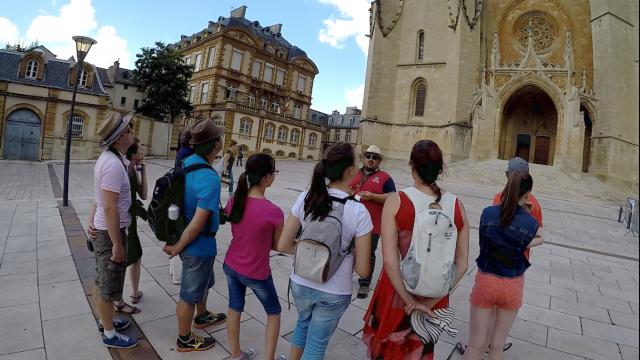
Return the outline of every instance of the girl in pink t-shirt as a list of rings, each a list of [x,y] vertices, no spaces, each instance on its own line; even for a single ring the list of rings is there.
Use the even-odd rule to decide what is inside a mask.
[[[227,321],[227,328],[230,346],[231,359],[252,359],[255,355],[255,349],[241,350],[239,341],[240,317],[244,309],[246,289],[250,288],[262,304],[268,316],[265,337],[265,359],[274,359],[279,332],[281,307],[274,285],[269,264],[269,255],[271,250],[276,248],[276,241],[279,237],[283,227],[284,215],[281,209],[265,198],[265,190],[272,185],[278,172],[275,168],[275,160],[268,154],[254,154],[248,158],[245,167],[246,171],[240,175],[237,189],[225,209],[231,223],[232,240],[226,255],[223,268],[227,277],[229,296],[229,307]]]

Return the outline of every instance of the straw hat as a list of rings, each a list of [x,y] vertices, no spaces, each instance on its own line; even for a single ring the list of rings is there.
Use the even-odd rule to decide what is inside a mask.
[[[370,145],[364,153],[372,153],[377,154],[381,157],[383,156],[381,150],[378,146],[374,145]]]
[[[101,140],[100,143],[100,147],[104,149],[107,148],[115,142],[125,131],[132,121],[133,117],[133,113],[128,113],[123,116],[119,113],[113,111],[102,123],[100,127],[98,128],[97,133]]]
[[[191,128],[191,135],[190,144],[195,145],[207,142],[215,139],[221,137],[223,132],[221,128],[215,125],[213,121],[209,118],[205,118],[197,121]]]

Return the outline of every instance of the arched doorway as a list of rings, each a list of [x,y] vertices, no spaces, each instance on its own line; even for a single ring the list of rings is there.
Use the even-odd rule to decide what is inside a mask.
[[[5,124],[3,148],[3,157],[6,159],[29,160],[39,160],[39,144],[40,140],[41,124],[40,120],[37,114],[28,109],[19,109],[14,111],[8,116]]]
[[[556,136],[558,117],[557,111],[552,99],[542,90],[536,86],[529,85],[518,90],[506,102],[502,115],[499,157],[503,159],[509,159],[516,156],[537,164],[552,165],[554,160]]]
[[[588,172],[590,164],[591,146],[591,140],[593,124],[592,118],[588,110],[582,105],[580,107],[580,113],[583,119],[585,127],[584,136],[583,151],[583,155],[582,172]]]

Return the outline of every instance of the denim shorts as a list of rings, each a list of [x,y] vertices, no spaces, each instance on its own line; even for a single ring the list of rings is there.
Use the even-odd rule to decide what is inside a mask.
[[[213,268],[215,257],[199,257],[181,254],[181,256],[183,266],[181,282],[180,299],[184,302],[190,304],[198,304],[203,302],[206,298],[208,291],[215,284]]]
[[[271,275],[265,280],[257,280],[246,277],[240,274],[225,264],[224,263],[223,269],[227,277],[229,300],[229,308],[238,312],[243,312],[245,303],[245,296],[247,287],[251,289],[262,304],[267,315],[280,315],[281,311],[281,307]]]
[[[327,346],[336,328],[341,317],[347,309],[351,300],[350,295],[338,295],[326,293],[291,281],[290,285],[292,294],[298,311],[298,319],[291,342],[293,346],[304,349],[301,360],[320,360],[324,359]]]

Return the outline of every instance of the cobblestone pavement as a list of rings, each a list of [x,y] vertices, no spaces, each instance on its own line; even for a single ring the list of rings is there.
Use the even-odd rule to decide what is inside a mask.
[[[515,346],[504,355],[506,359],[638,359],[639,288],[638,241],[617,222],[617,204],[608,199],[568,194],[564,200],[541,188],[538,197],[543,208],[547,243],[533,250],[531,268],[527,271],[524,302],[510,335]],[[50,164],[56,176],[51,187],[47,164],[2,161],[0,165],[0,271],[0,359],[107,359],[113,357],[100,343],[85,292],[92,276],[90,258],[74,262],[77,242],[66,234],[54,189],[56,179],[62,179],[62,164]],[[175,304],[180,288],[172,284],[168,271],[168,259],[146,224],[140,224],[140,230],[144,254],[141,288],[145,295],[139,305],[143,311],[134,317],[144,337],[162,359],[224,359],[229,355],[224,325],[210,327],[205,330],[217,338],[220,345],[204,353],[183,355],[173,351],[176,331]],[[470,271],[450,297],[456,312],[456,326],[461,330],[456,339],[445,337],[436,345],[436,359],[446,359],[456,342],[466,342],[469,316],[468,300],[475,273],[473,261],[477,255],[477,224],[480,212],[502,185],[497,176],[493,186],[483,178],[482,185],[474,185],[465,177],[455,183],[449,174],[442,186],[459,195],[469,214],[471,229]],[[361,341],[362,320],[369,299],[357,300],[354,298],[331,341],[326,359],[366,359],[366,350]],[[281,173],[267,196],[287,212],[300,192],[306,188],[313,163],[280,161],[276,164]],[[282,326],[278,352],[288,353],[289,340],[296,321],[295,305],[288,311],[286,300],[287,279],[291,268],[291,258],[272,252],[271,263],[274,279],[283,307]],[[73,163],[71,167],[70,199],[83,227],[93,193],[93,163]],[[249,294],[241,328],[241,344],[258,348],[258,359],[262,356],[265,315],[255,295]],[[209,296],[210,310],[226,312],[227,292],[222,262],[231,239],[228,226],[219,231],[218,255],[215,267],[216,283]],[[150,186],[173,162],[164,160],[148,160]],[[400,188],[410,184],[406,171],[393,171]],[[113,358],[141,358],[139,353],[124,351]],[[125,286],[125,297],[131,295],[128,282]],[[379,275],[381,263],[377,263],[374,279]],[[228,197],[223,188],[223,201]]]

